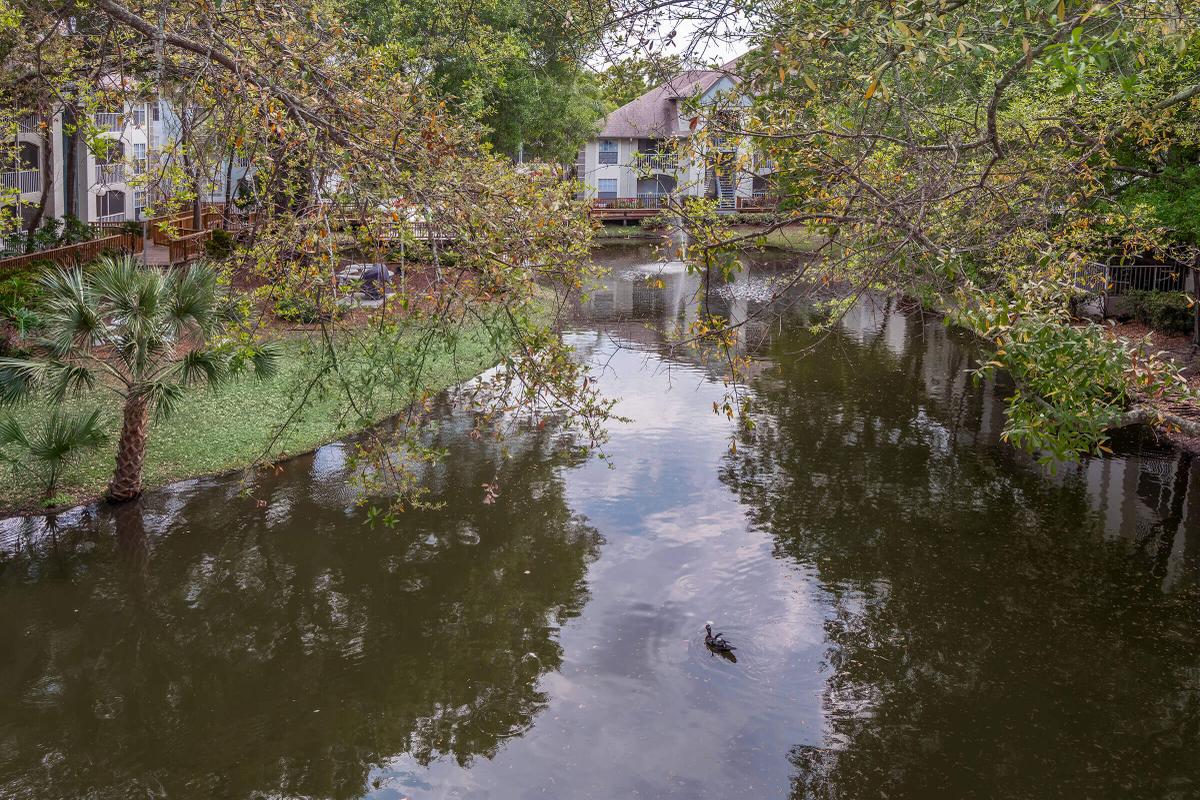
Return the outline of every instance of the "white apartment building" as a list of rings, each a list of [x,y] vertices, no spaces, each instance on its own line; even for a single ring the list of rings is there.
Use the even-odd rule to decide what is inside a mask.
[[[42,200],[43,189],[47,182],[50,188],[45,216],[56,216],[62,213],[63,203],[62,158],[60,152],[52,152],[51,168],[52,174],[46,175],[42,149],[45,144],[40,127],[42,123],[36,115],[29,114],[18,118],[15,134],[15,147],[12,151],[12,163],[0,166],[0,186],[9,191],[5,193],[5,203],[14,205],[15,216],[24,223],[29,220]],[[55,114],[50,121],[49,138],[54,148],[62,141],[62,114]]]
[[[113,223],[144,220],[149,206],[149,178],[181,130],[180,120],[169,103],[157,98],[123,101],[116,107],[93,111],[88,120],[98,133],[95,137],[79,136],[72,156],[64,130],[64,113],[54,113],[48,130],[41,130],[42,121],[33,114],[20,117],[11,135],[15,136],[14,147],[2,149],[12,162],[0,166],[0,202],[9,212],[1,235],[8,236],[16,219],[27,225],[43,199],[43,186],[49,184],[44,218],[60,217],[72,210],[84,223]],[[206,203],[220,202],[236,194],[238,185],[252,176],[253,170],[247,158],[235,158],[231,164],[221,163],[201,188],[201,200]],[[42,150],[48,138],[51,148],[50,171],[47,175]],[[88,138],[97,139],[103,143],[89,145]]]
[[[575,172],[584,185],[584,193],[601,205],[617,205],[649,208],[665,206],[668,197],[696,196],[716,199],[720,210],[732,211],[766,196],[771,165],[764,159],[743,151],[748,145],[736,138],[709,138],[703,152],[694,153],[692,148],[678,146],[686,139],[704,130],[704,113],[693,128],[691,115],[685,112],[689,100],[702,106],[732,109],[747,105],[727,67],[720,70],[689,70],[646,93],[606,116],[601,131],[580,149]]]
[[[142,219],[147,197],[146,189],[140,186],[147,172],[153,151],[152,141],[162,142],[161,136],[155,137],[152,131],[161,131],[161,114],[159,101],[125,102],[119,107],[94,112],[92,122],[100,130],[99,139],[108,144],[106,148],[79,147],[75,167],[78,217],[86,222],[119,222]]]

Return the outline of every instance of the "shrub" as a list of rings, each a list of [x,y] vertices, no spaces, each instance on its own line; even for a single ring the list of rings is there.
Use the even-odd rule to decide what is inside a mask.
[[[235,242],[233,237],[226,231],[219,229],[213,230],[210,238],[205,243],[205,253],[208,258],[215,260],[223,260],[229,257],[233,254],[235,247]]]
[[[274,310],[277,317],[285,321],[303,324],[312,324],[333,319],[336,315],[337,309],[332,300],[304,295],[289,295],[276,301]]]
[[[1132,315],[1136,320],[1156,330],[1167,333],[1186,334],[1192,332],[1194,310],[1186,295],[1181,292],[1169,292],[1136,290],[1128,293],[1127,297]]]
[[[63,228],[59,244],[64,245],[74,244],[89,241],[93,238],[92,228],[89,225],[73,215],[64,215],[63,220]]]

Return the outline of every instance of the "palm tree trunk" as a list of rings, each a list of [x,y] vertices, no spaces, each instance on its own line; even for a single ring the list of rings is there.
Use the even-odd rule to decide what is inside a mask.
[[[115,469],[108,491],[108,499],[113,502],[121,502],[136,498],[142,491],[141,484],[147,434],[148,406],[145,396],[132,395],[126,401]]]

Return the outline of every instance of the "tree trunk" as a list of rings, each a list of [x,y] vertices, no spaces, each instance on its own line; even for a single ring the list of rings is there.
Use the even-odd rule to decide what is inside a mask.
[[[142,491],[141,483],[147,434],[148,414],[148,405],[145,396],[135,395],[127,399],[124,410],[122,427],[116,461],[116,466],[108,491],[108,499],[112,502],[121,502],[136,498]]]
[[[42,162],[39,166],[42,174],[42,188],[39,206],[28,222],[26,232],[27,252],[33,252],[34,248],[33,238],[44,217],[47,204],[51,195],[54,177],[53,170],[54,165],[53,118],[52,114],[38,114],[39,121],[42,125],[41,132],[41,146]]]
[[[63,121],[68,133],[65,144],[64,162],[64,208],[61,213],[81,219],[80,210],[78,206],[78,184],[77,167],[78,149],[80,137],[78,129],[78,118],[72,105],[67,105],[63,111]]]

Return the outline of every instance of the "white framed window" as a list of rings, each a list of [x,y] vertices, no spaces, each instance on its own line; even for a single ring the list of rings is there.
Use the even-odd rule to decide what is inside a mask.
[[[618,158],[618,146],[616,140],[601,140],[599,143],[599,164],[604,165],[613,165],[617,164]]]
[[[616,199],[618,192],[618,179],[607,179],[603,178],[598,180],[598,197],[601,199]]]

